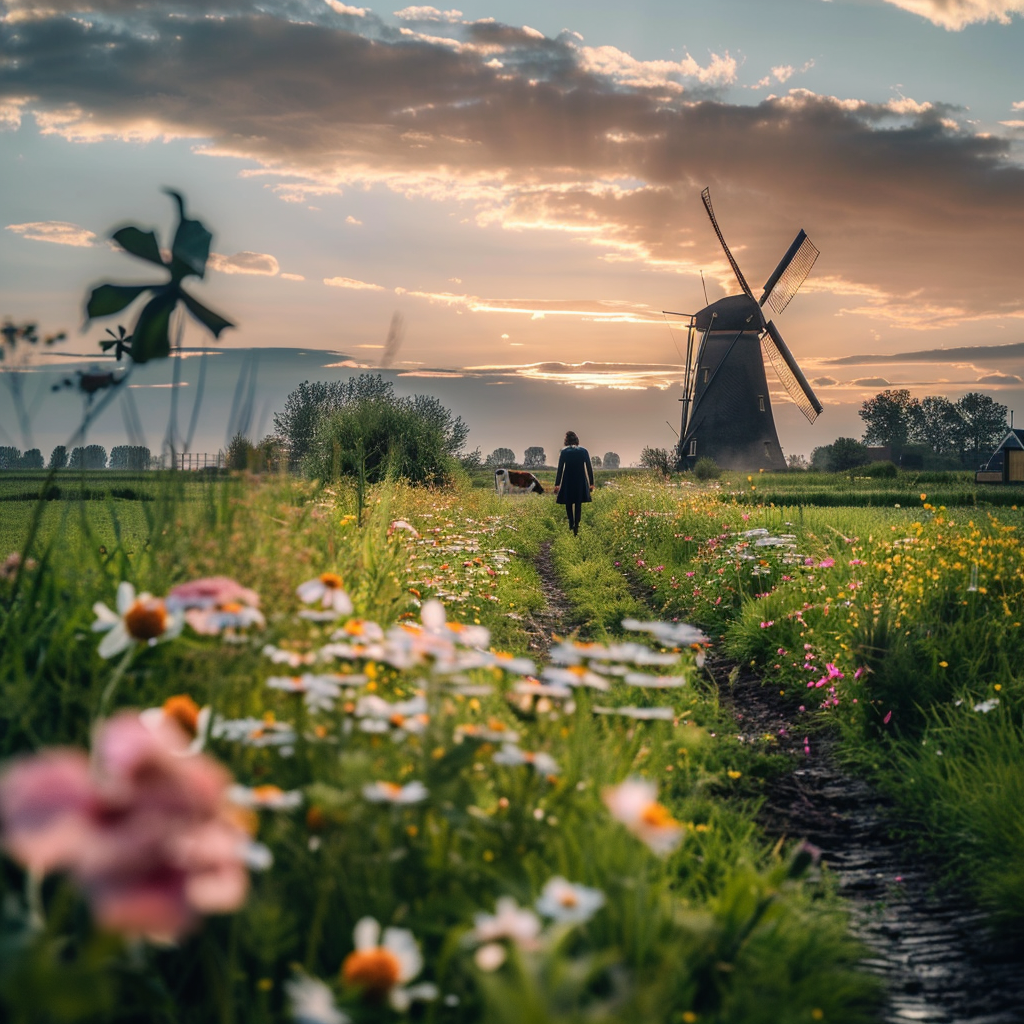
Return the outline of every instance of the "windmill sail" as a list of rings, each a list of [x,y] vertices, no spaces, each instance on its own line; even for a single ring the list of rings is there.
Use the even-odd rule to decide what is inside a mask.
[[[809,422],[813,423],[816,418],[823,410],[821,405],[773,322],[768,321],[761,336],[762,346],[785,389]]]
[[[714,214],[710,197],[710,188],[705,188],[700,195],[717,236],[739,284],[746,295],[753,301],[754,296],[736,261],[728,247]]]
[[[781,314],[807,277],[820,252],[802,229],[766,283],[759,304],[763,307],[766,302],[776,315]]]

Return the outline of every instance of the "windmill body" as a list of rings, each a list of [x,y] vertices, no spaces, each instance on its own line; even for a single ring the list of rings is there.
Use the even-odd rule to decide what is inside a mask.
[[[694,367],[693,395],[682,438],[681,448],[686,464],[692,466],[698,458],[710,457],[723,469],[744,470],[784,470],[786,466],[775,426],[759,336],[759,323],[751,302],[745,295],[729,296],[712,304],[695,315],[695,326],[702,339]]]
[[[823,409],[773,322],[765,317],[762,306],[780,314],[808,274],[819,252],[801,230],[766,283],[760,299],[756,299],[725,241],[712,209],[709,190],[702,192],[703,204],[743,293],[722,298],[689,317],[682,422],[677,461],[680,469],[692,468],[699,458],[710,457],[722,468],[737,470],[781,470],[787,468],[773,418],[764,355],[788,393],[811,423]]]

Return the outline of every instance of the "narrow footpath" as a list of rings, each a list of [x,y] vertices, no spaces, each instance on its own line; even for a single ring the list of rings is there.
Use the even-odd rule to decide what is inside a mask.
[[[851,908],[853,931],[873,952],[863,965],[886,980],[889,996],[881,1019],[887,1024],[1024,1024],[1024,946],[993,936],[972,900],[943,884],[937,868],[908,841],[891,838],[892,809],[869,784],[844,772],[834,759],[829,739],[811,737],[809,756],[804,754],[804,731],[791,709],[755,676],[719,660],[710,665],[723,701],[735,713],[738,734],[752,739],[767,733],[781,738],[780,747],[794,755],[794,771],[770,782],[760,823],[770,835],[806,839],[823,850],[823,859]]]
[[[804,754],[804,731],[793,710],[756,676],[720,659],[709,659],[709,670],[720,690],[721,701],[735,714],[738,734],[750,740],[768,733],[780,737],[780,749],[793,755],[794,770],[771,781],[759,819],[769,836],[806,839],[821,849],[823,860],[852,911],[852,930],[871,951],[863,967],[884,979],[889,996],[878,1021],[882,1024],[1024,1024],[1024,936],[1017,945],[990,933],[983,915],[967,896],[942,883],[937,864],[929,862],[911,842],[891,837],[892,808],[869,784],[841,770],[827,738],[812,738],[810,755]],[[534,560],[545,597],[545,607],[524,621],[532,654],[544,658],[555,634],[564,635],[573,610],[558,580],[548,540],[544,542]]]

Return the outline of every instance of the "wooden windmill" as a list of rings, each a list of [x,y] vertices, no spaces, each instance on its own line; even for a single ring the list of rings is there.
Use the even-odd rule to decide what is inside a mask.
[[[786,468],[774,421],[762,352],[766,355],[785,390],[811,423],[823,409],[774,323],[765,317],[764,306],[780,315],[810,272],[819,252],[802,229],[764,286],[760,299],[756,299],[727,245],[712,208],[709,188],[702,192],[703,204],[743,293],[719,299],[687,318],[687,345],[682,418],[678,456],[678,468],[691,468],[699,458],[710,457],[722,468],[742,470],[778,470]]]

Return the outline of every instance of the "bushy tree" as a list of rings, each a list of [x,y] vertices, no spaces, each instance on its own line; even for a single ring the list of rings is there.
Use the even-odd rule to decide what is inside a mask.
[[[109,468],[113,470],[144,471],[149,469],[151,454],[149,447],[138,445],[120,445],[111,449],[109,461]]]
[[[787,466],[790,470],[803,471],[809,469],[809,464],[808,460],[804,455],[797,453],[793,453],[786,457]]]
[[[41,451],[37,448],[25,451],[20,460],[20,468],[32,470],[44,468],[44,462]]]
[[[478,447],[471,452],[464,453],[459,457],[459,461],[464,469],[469,470],[475,470],[481,468],[484,462],[481,449]]]
[[[543,447],[535,446],[531,446],[526,449],[524,454],[523,465],[524,469],[531,469],[541,468],[546,465],[546,455]]]
[[[229,443],[226,455],[226,467],[230,470],[245,470],[250,467],[255,449],[252,443],[242,433],[237,433]]]
[[[15,469],[19,467],[21,456],[21,450],[12,446],[0,446],[0,469]]]
[[[811,462],[812,468],[832,472],[843,472],[866,464],[871,460],[866,445],[852,438],[839,437],[831,445],[823,446],[813,449]]]
[[[511,449],[504,447],[499,447],[492,451],[485,460],[484,465],[489,468],[515,468],[517,465],[515,453]]]
[[[698,459],[694,466],[694,474],[697,479],[704,481],[720,478],[722,470],[712,458],[706,456]]]
[[[426,395],[415,395],[412,399],[412,408],[424,421],[432,424],[439,429],[443,437],[445,450],[449,455],[457,457],[464,447],[470,428],[461,417],[455,415],[434,396]]]
[[[52,450],[48,465],[49,469],[63,469],[67,467],[68,459],[68,453],[65,445],[58,445]]]
[[[107,454],[105,448],[99,445],[90,445],[85,447],[80,446],[73,449],[68,464],[70,468],[92,470],[106,468],[107,460]]]
[[[912,439],[915,443],[927,446],[931,452],[941,455],[959,455],[964,446],[964,420],[955,404],[944,396],[925,396],[920,403],[920,413],[917,429]]]
[[[321,417],[316,430],[310,452],[304,463],[307,472],[321,480],[332,480],[340,476],[355,476],[362,484],[401,478],[416,483],[440,483],[448,476],[455,462],[447,447],[450,441],[437,417],[418,407],[413,399],[399,399],[388,393],[381,396],[356,398],[345,402],[341,407]]]
[[[899,452],[920,434],[922,417],[921,404],[905,389],[889,389],[864,402],[858,413],[865,423],[863,445],[890,445],[895,453]]]
[[[645,446],[641,452],[640,461],[641,467],[652,470],[668,475],[671,471],[671,463],[670,454],[668,449]]]
[[[597,469],[603,468],[602,460],[600,456],[595,455],[591,457],[592,468]]]
[[[996,403],[990,396],[973,392],[965,394],[955,405],[963,423],[961,440],[963,460],[969,465],[977,465],[985,459],[1007,434],[1007,406]]]
[[[603,458],[603,468],[611,470],[620,468],[620,458],[618,454],[613,452],[606,452]]]

